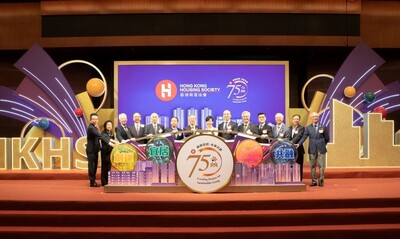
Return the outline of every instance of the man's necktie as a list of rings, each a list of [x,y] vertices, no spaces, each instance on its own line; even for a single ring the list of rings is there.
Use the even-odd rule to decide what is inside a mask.
[[[136,124],[136,130],[138,137],[139,135],[139,128],[140,128],[139,124]]]
[[[224,125],[224,130],[227,130],[227,124],[229,123],[225,122]]]
[[[125,126],[127,125],[123,125],[124,130],[126,133],[128,138],[131,138],[131,136],[127,127]]]

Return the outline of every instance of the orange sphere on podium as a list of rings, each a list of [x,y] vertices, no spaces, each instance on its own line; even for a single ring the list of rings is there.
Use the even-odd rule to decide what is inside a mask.
[[[86,89],[89,95],[93,97],[99,97],[103,95],[105,90],[105,86],[103,81],[98,78],[93,78],[89,80],[86,85]]]

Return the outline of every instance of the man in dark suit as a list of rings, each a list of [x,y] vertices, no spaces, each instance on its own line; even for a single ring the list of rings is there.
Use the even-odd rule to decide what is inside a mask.
[[[120,125],[116,127],[115,132],[116,130],[116,137],[119,142],[121,142],[124,140],[128,140],[132,138],[132,134],[131,134],[130,130],[127,125],[127,116],[125,113],[121,113],[118,118],[119,118]]]
[[[235,122],[231,121],[231,113],[229,110],[225,110],[223,113],[223,119],[224,121],[218,125],[218,130],[224,131],[226,132],[221,133],[220,131],[218,135],[219,136],[227,140],[232,140],[235,138],[235,134],[231,132],[237,132],[238,130],[238,124]]]
[[[288,131],[287,126],[283,123],[284,117],[282,113],[277,113],[275,116],[275,121],[276,123],[277,124],[272,127],[273,137],[276,139],[284,139],[288,137]]]
[[[262,143],[266,144],[270,143],[270,139],[273,138],[272,127],[270,126],[266,123],[266,118],[267,120],[265,113],[258,113],[258,120],[259,124],[257,125],[258,135],[262,136],[256,140],[260,143]]]
[[[294,144],[298,144],[298,143],[303,136],[304,135],[305,127],[301,126],[299,123],[301,119],[300,115],[296,114],[292,116],[292,124],[288,129],[288,139]],[[304,146],[300,144],[297,148],[298,154],[296,162],[300,167],[300,181],[302,181],[303,177],[303,173],[304,155],[305,151],[304,150]]]
[[[145,135],[149,138],[153,137],[155,135],[160,134],[165,132],[165,130],[164,126],[158,123],[159,117],[157,113],[152,113],[150,117],[151,117],[151,123],[145,126]]]
[[[145,128],[144,124],[141,124],[141,115],[137,112],[133,114],[133,118],[134,124],[129,127],[129,130],[132,135],[132,140],[137,142],[139,144],[146,144],[146,139],[141,140],[137,140],[135,139],[145,137]]]
[[[196,116],[194,115],[190,115],[188,118],[189,124],[186,126],[185,126],[183,130],[186,131],[192,131],[189,133],[185,133],[185,136],[186,138],[196,134],[199,134],[199,132],[195,132],[199,129],[200,129],[196,124]]]
[[[101,144],[107,144],[114,147],[114,140],[108,139],[101,134],[98,127],[98,116],[95,112],[90,115],[90,123],[87,130],[87,138],[86,151],[88,162],[88,172],[90,183],[90,187],[98,187],[102,185],[96,183],[96,176],[98,161],[99,152],[101,148]]]
[[[329,135],[327,127],[319,123],[319,114],[315,112],[311,113],[312,123],[306,127],[305,131],[303,136],[296,146],[302,145],[307,138],[309,138],[309,145],[308,152],[310,161],[312,181],[311,185],[312,187],[317,186],[324,187],[324,171],[326,164],[326,154],[327,152],[326,145],[329,141]],[[319,179],[317,182],[316,175],[316,168],[317,160],[319,165]]]
[[[258,131],[257,126],[250,121],[250,112],[248,111],[243,111],[242,114],[242,118],[243,124],[239,125],[238,130],[238,132],[248,134],[258,134]]]
[[[166,132],[171,132],[172,136],[175,140],[182,140],[184,137],[182,132],[179,132],[183,130],[177,127],[179,121],[177,117],[172,117],[170,121],[170,127],[166,129]]]

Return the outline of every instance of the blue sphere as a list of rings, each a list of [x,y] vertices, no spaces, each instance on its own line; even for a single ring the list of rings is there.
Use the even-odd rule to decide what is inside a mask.
[[[50,123],[48,119],[43,118],[41,119],[40,119],[38,123],[39,127],[45,130],[50,126]]]
[[[287,140],[277,140],[271,145],[270,152],[271,158],[273,163],[277,164],[288,163],[292,164],[296,162],[297,157],[298,153],[296,148],[292,142]]]

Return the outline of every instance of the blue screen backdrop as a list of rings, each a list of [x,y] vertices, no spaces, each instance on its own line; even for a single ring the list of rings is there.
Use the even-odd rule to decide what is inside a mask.
[[[168,62],[164,61],[150,62],[120,61],[115,63],[115,90],[117,94],[115,98],[116,114],[126,113],[131,124],[133,113],[138,112],[142,115],[142,123],[146,124],[150,123],[150,114],[154,112],[160,116],[160,123],[168,127],[171,116],[177,116],[179,120],[179,127],[182,128],[188,124],[188,116],[194,113],[197,117],[197,123],[201,128],[205,127],[204,119],[209,115],[213,116],[215,128],[222,120],[222,112],[227,109],[231,111],[233,120],[241,124],[241,114],[245,109],[251,113],[251,121],[257,124],[257,113],[262,112],[266,113],[268,122],[274,122],[274,115],[279,112],[286,115],[288,107],[288,61],[254,61],[248,62],[218,61],[204,61],[188,62],[174,61]]]

